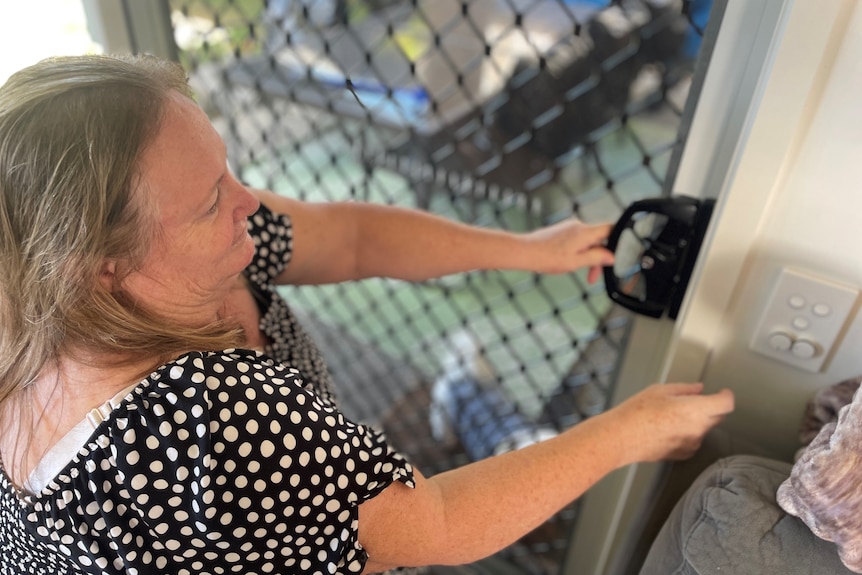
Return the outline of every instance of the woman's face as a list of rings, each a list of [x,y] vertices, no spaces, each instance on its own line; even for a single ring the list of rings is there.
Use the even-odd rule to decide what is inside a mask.
[[[220,309],[228,292],[253,257],[254,245],[246,226],[247,218],[258,208],[258,200],[228,172],[226,165],[226,150],[223,142],[201,109],[192,101],[177,93],[168,100],[159,132],[141,158],[142,190],[156,210],[157,234],[141,266],[123,279],[123,289],[148,308],[181,321],[200,323],[212,321]]]

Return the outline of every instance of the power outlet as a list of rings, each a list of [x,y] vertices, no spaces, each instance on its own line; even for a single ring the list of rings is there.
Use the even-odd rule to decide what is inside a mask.
[[[785,268],[780,272],[750,344],[750,349],[806,371],[817,372],[821,370],[850,314],[854,310],[859,293],[858,289],[796,270]]]

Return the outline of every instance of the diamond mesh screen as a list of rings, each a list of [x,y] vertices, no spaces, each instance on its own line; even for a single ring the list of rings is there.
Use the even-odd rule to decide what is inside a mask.
[[[415,207],[478,225],[525,231],[575,215],[587,221],[613,221],[630,201],[663,194],[675,154],[679,154],[681,120],[710,4],[704,0],[643,0],[170,0],[175,37],[198,98],[225,139],[232,168],[245,183],[311,201],[358,200]],[[560,429],[606,408],[630,319],[625,311],[612,307],[601,285],[588,285],[582,273],[548,277],[512,272],[475,272],[422,283],[375,280],[320,287],[287,288],[283,292],[327,356],[346,414],[384,427],[394,444],[429,475],[470,461],[463,441],[435,438],[429,424],[431,386],[444,371],[446,355],[460,351],[457,334],[469,334],[492,367],[492,387],[506,407],[490,414],[491,421],[512,417]],[[457,572],[559,573],[577,510],[576,503],[499,556]]]

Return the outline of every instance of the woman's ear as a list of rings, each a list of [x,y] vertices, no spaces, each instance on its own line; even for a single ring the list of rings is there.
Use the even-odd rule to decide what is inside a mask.
[[[116,277],[116,261],[107,259],[102,262],[99,274],[99,280],[102,285],[108,292],[112,292],[114,290]]]

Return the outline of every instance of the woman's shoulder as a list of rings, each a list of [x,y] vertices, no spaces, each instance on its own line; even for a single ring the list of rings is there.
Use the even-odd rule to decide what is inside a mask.
[[[154,371],[119,402],[105,423],[107,436],[112,437],[112,443],[136,450],[153,445],[170,445],[177,449],[195,444],[206,437],[216,439],[241,421],[243,429],[249,425],[269,426],[272,420],[293,413],[304,415],[310,411],[322,412],[329,409],[328,405],[306,389],[298,371],[256,351],[244,349],[227,349],[207,352],[187,352],[165,363]]]
[[[131,473],[141,454],[150,454],[148,459],[169,458],[160,465],[192,467],[206,465],[203,459],[216,452],[225,461],[253,461],[256,466],[266,461],[316,461],[320,464],[349,459],[374,479],[361,486],[362,499],[372,496],[396,478],[412,486],[412,469],[403,457],[387,444],[385,438],[372,427],[350,421],[336,407],[305,387],[298,371],[255,351],[234,349],[214,352],[189,352],[164,365],[129,397],[124,408],[117,411],[107,431],[117,451],[135,455],[118,463],[123,473]],[[166,445],[171,453],[161,454]]]
[[[187,352],[163,364],[152,372],[122,398],[116,398],[112,406],[113,420],[128,420],[130,416],[139,421],[168,418],[177,413],[194,414],[202,420],[210,418],[219,407],[259,396],[261,401],[272,401],[275,396],[284,397],[299,393],[307,393],[304,389],[305,385],[298,370],[280,363],[257,351],[244,349],[227,349],[218,351],[200,352]]]
[[[261,423],[290,414],[295,418],[308,416],[313,420],[333,417],[338,426],[346,423],[345,417],[326,395],[320,395],[308,384],[299,370],[258,351],[243,349],[229,349],[219,351],[186,353],[163,365],[126,396],[121,413],[130,415],[134,413],[140,422],[150,421],[144,425],[182,413],[185,419],[192,413],[202,423],[226,420],[236,416],[255,418]]]
[[[257,384],[272,386],[281,386],[300,387],[304,385],[299,371],[295,368],[279,362],[259,351],[239,348],[214,351],[199,351],[187,352],[165,363],[151,373],[144,381],[143,386],[149,395],[159,395],[163,392],[175,392],[194,387],[212,391],[220,389]]]

